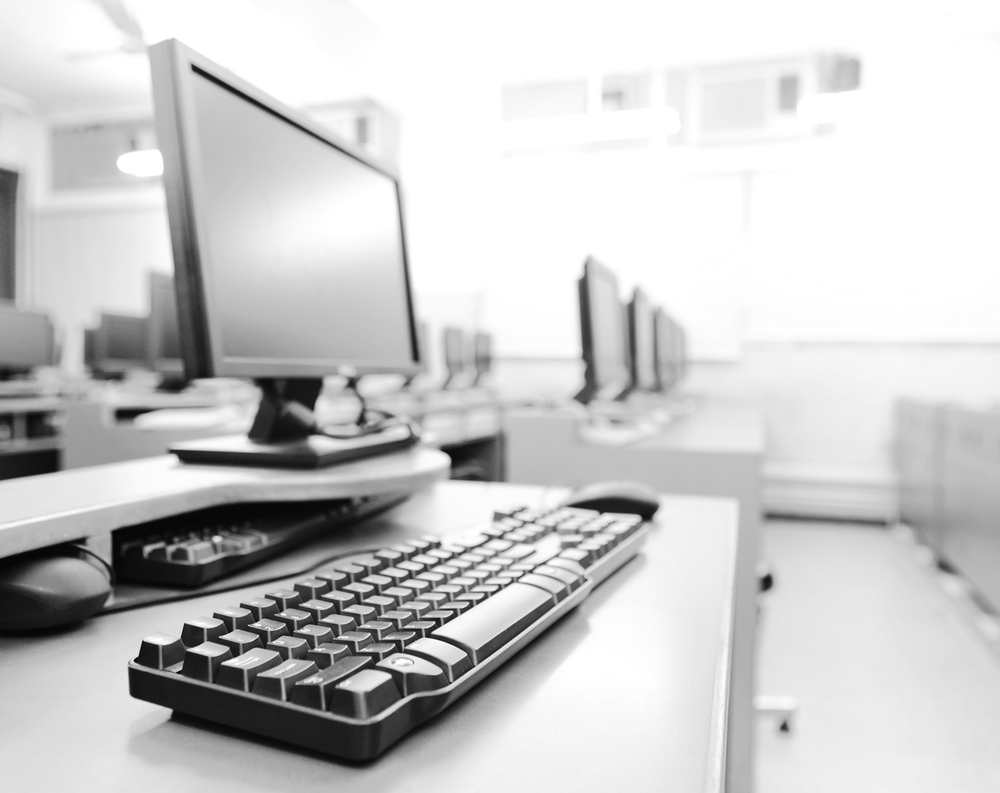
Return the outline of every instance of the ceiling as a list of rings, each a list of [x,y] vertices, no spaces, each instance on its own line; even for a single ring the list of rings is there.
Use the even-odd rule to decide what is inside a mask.
[[[911,43],[996,34],[1000,29],[1000,3],[992,0],[753,0],[510,0],[499,3],[461,0],[67,0],[0,0],[0,103],[48,116],[83,110],[149,104],[148,63],[142,51],[126,52],[134,42],[124,31],[134,19],[146,44],[174,36],[290,104],[314,104],[368,94],[389,102],[423,73],[483,73],[504,80],[656,67],[669,64],[767,57],[817,49],[857,49],[904,41]]]

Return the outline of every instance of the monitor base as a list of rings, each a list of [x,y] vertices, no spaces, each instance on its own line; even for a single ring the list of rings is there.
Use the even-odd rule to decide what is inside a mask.
[[[187,463],[305,469],[326,467],[361,458],[386,454],[415,445],[420,438],[406,422],[381,431],[350,438],[335,438],[317,434],[293,441],[265,443],[255,441],[244,435],[208,438],[172,444],[168,449],[182,461]]]

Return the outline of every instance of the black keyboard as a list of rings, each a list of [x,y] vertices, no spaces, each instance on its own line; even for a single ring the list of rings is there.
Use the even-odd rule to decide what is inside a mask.
[[[260,595],[229,605],[147,637],[128,666],[131,696],[187,714],[345,759],[373,759],[416,726],[439,713],[587,597],[593,588],[636,554],[649,529],[638,517],[570,508],[542,509],[515,508],[496,512],[492,525],[453,536],[412,539],[374,552],[354,555],[302,580],[267,587]]]
[[[388,494],[315,502],[267,504],[245,503],[212,507],[120,529],[113,533],[113,565],[118,579],[143,584],[158,584],[179,587],[198,587],[258,564],[338,528],[346,527],[404,501],[408,494]]]

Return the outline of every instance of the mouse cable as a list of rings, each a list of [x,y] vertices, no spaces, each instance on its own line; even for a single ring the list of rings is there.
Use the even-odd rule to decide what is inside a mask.
[[[111,563],[106,560],[92,549],[80,543],[74,542],[69,544],[79,551],[89,556],[100,563],[106,572],[111,587],[113,588],[116,584],[116,579],[115,572]]]

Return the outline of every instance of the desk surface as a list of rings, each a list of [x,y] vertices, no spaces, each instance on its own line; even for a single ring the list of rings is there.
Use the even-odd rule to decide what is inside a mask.
[[[736,505],[729,500],[665,497],[658,522],[643,551],[574,611],[446,712],[411,734],[372,764],[347,764],[195,720],[172,716],[168,710],[128,697],[125,667],[143,636],[156,631],[176,632],[184,620],[257,593],[258,587],[94,618],[77,628],[33,637],[0,636],[0,753],[4,758],[4,782],[11,789],[135,790],[294,791],[513,790],[579,791],[642,790],[713,791],[722,790],[736,536]],[[540,502],[542,488],[443,481],[368,524],[378,537],[451,532],[488,520],[493,505]]]

